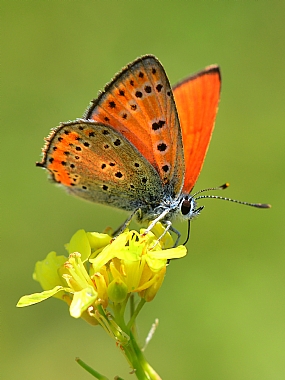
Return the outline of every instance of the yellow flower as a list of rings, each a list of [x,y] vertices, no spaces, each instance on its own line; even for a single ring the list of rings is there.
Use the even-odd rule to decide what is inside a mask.
[[[130,295],[134,293],[139,295],[143,302],[153,300],[162,284],[166,271],[166,267],[169,259],[180,258],[186,255],[186,249],[183,245],[172,249],[173,241],[168,232],[159,240],[164,231],[164,227],[158,222],[153,230],[144,236],[144,229],[139,232],[126,230],[113,240],[109,235],[81,230],[75,233],[66,247],[69,253],[69,257],[57,256],[55,252],[51,252],[44,260],[36,264],[33,278],[41,284],[43,292],[25,296],[20,299],[17,306],[22,307],[40,302],[52,296],[62,299],[70,306],[70,315],[76,318],[81,317],[93,324],[101,324],[110,334],[117,336],[120,323],[117,319],[123,314]],[[120,336],[125,338],[123,333],[120,329]]]

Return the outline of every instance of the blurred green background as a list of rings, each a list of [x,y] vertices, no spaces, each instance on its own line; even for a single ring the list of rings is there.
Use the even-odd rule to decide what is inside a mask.
[[[35,161],[39,160],[44,137],[61,121],[72,120],[82,115],[89,102],[122,67],[137,57],[147,53],[156,55],[164,65],[172,84],[209,64],[218,63],[222,71],[222,94],[215,130],[205,164],[195,189],[219,185],[227,181],[232,185],[223,195],[253,202],[270,202],[272,210],[259,210],[213,200],[203,200],[206,207],[199,218],[193,222],[187,258],[170,263],[163,287],[154,302],[145,306],[138,320],[142,341],[156,317],[161,321],[145,355],[163,379],[227,380],[246,379],[285,379],[284,185],[285,53],[285,3],[281,1],[143,1],[139,0],[103,1],[51,1],[1,1],[2,51],[1,97],[2,233],[2,314],[2,379],[91,379],[73,360],[78,356],[112,379],[116,374],[128,379],[134,378],[119,351],[102,330],[70,317],[66,305],[55,299],[24,309],[16,309],[15,305],[20,296],[41,290],[32,279],[34,264],[52,250],[65,254],[63,246],[76,230],[101,231],[107,226],[117,227],[127,215],[113,209],[91,204],[69,196],[65,192],[48,182],[46,173],[35,166]],[[187,225],[177,223],[176,227],[185,235]]]

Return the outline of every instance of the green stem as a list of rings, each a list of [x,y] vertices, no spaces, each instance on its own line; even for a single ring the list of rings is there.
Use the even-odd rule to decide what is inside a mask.
[[[146,301],[143,299],[141,299],[137,307],[133,311],[133,315],[132,315],[128,324],[126,324],[124,316],[126,304],[113,304],[114,319],[114,323],[124,332],[125,336],[124,338],[122,334],[115,334],[118,343],[130,365],[134,370],[137,379],[142,380],[162,380],[158,375],[148,363],[145,358],[143,354],[136,341],[136,338],[131,330],[135,322],[136,318]]]
[[[93,376],[99,380],[109,380],[108,378],[103,375],[102,375],[89,366],[80,359],[78,358],[76,358],[76,362],[89,373]]]
[[[132,333],[130,331],[130,344],[131,344],[134,355],[133,359],[135,358],[134,368],[136,370],[135,374],[139,380],[146,380],[144,379],[153,380],[161,380],[160,376],[156,373],[154,369],[150,366],[143,354],[136,341]],[[137,368],[139,368],[140,372],[137,371]],[[139,365],[139,367],[136,367],[135,365]]]
[[[151,379],[145,371],[142,365],[142,364],[137,356],[132,343],[131,341],[126,345],[122,346],[122,347],[127,358],[130,364],[134,371],[134,373],[139,380],[151,380]]]
[[[144,305],[146,301],[142,298],[141,299],[137,307],[133,313],[133,315],[132,315],[130,320],[127,325],[128,329],[130,329],[134,323],[136,319],[137,316]]]
[[[133,292],[130,296],[130,315],[132,316],[134,314],[135,308],[135,299],[134,294]]]
[[[136,317],[143,306],[145,302],[143,299],[141,299],[131,318],[129,323],[126,325],[124,318],[124,313],[125,307],[119,304],[113,305],[114,317],[114,321],[130,339],[126,340],[117,340],[120,342],[120,346],[123,350],[124,354],[128,361],[130,365],[134,370],[137,379],[142,380],[159,380],[160,378],[152,368],[147,362],[144,356],[137,343],[134,335],[131,331],[132,325],[134,324]]]
[[[131,319],[135,312],[135,296],[133,292],[130,296],[130,319]],[[131,330],[133,334],[136,339],[138,338],[138,335],[135,321],[132,321],[130,326],[130,320],[127,326],[128,326]]]
[[[125,305],[119,304],[114,304],[113,306],[114,316],[114,320],[126,334],[128,334],[128,330],[125,322],[124,315],[125,309]]]

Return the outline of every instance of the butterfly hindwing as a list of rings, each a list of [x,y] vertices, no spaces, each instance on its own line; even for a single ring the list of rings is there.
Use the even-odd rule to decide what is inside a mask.
[[[145,204],[157,203],[163,197],[162,184],[157,172],[127,139],[110,126],[90,121],[79,120],[74,122],[65,123],[53,130],[47,140],[42,161],[39,165],[48,169],[54,181],[64,186],[70,193],[97,203],[108,204],[126,210],[134,210]]]

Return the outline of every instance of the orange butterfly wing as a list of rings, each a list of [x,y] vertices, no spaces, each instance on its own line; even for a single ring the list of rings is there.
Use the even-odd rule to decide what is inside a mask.
[[[213,65],[208,67],[195,75],[186,79],[174,86],[173,91],[181,127],[184,151],[185,165],[186,169],[183,190],[184,193],[190,193],[196,182],[202,168],[205,157],[210,141],[214,126],[220,96],[221,78],[220,71],[218,66]]]
[[[84,117],[92,120],[110,125],[130,141],[157,171],[164,186],[170,186],[170,191],[179,195],[182,187],[184,175],[184,163],[181,153],[183,149],[181,131],[179,125],[179,121],[171,87],[165,72],[161,64],[154,56],[146,55],[136,60],[127,66],[106,86],[104,90],[88,109]]]

